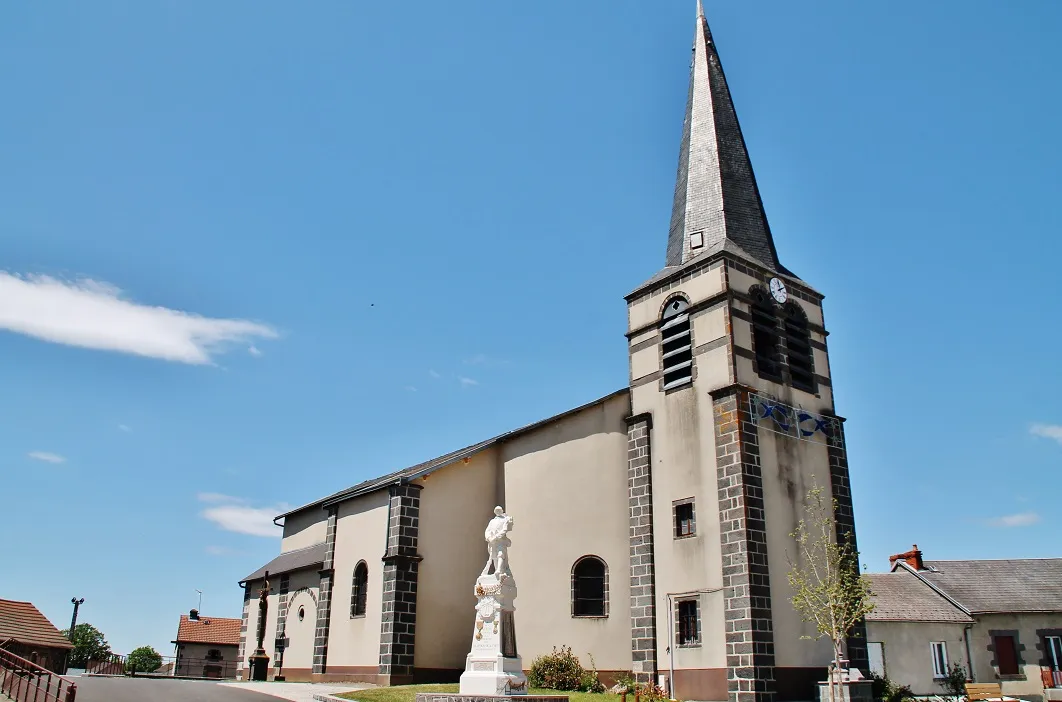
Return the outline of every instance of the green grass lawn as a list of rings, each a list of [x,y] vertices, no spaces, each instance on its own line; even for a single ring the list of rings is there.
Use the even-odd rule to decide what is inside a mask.
[[[446,692],[455,693],[459,691],[459,684],[431,684],[427,685],[412,685],[376,688],[362,690],[339,694],[338,697],[363,702],[414,702],[416,693],[421,692]],[[559,692],[554,690],[536,689],[531,689],[528,694],[537,695],[567,695],[571,702],[620,702],[620,696],[605,693]]]

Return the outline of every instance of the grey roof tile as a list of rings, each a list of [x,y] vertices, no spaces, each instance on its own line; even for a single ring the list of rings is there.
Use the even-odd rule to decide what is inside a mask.
[[[935,585],[959,602],[971,612],[1062,612],[1062,558],[1039,559],[977,560],[925,561],[926,570],[918,574]]]
[[[866,617],[868,621],[919,621],[942,622],[973,622],[972,618],[916,577],[905,570],[898,570],[894,572],[869,574],[875,609]]]
[[[241,580],[240,584],[262,579],[267,571],[272,576],[323,565],[326,545],[322,542],[314,545],[282,553],[265,565]]]

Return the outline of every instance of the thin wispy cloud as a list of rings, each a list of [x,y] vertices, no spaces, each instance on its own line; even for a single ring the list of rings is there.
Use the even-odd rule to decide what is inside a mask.
[[[1041,521],[1040,515],[1034,512],[1021,513],[1003,516],[988,521],[992,526],[1008,528],[1029,526],[1037,524]]]
[[[458,379],[462,386],[468,387],[473,386],[479,385],[479,382],[474,379],[468,377],[460,376],[459,375]]]
[[[253,339],[277,338],[277,332],[267,325],[240,319],[210,318],[164,307],[145,305],[126,299],[118,288],[103,282],[86,279],[70,282],[43,275],[16,275],[0,270],[0,328],[49,342],[78,347],[132,354],[175,362],[200,365],[211,364],[214,356],[236,345],[245,345]]]
[[[443,376],[442,375],[433,369],[429,369],[428,373],[432,378],[439,379]]]
[[[227,547],[212,545],[207,545],[204,550],[208,554],[214,556],[227,556],[236,555],[236,551]]]
[[[414,386],[408,385],[403,388],[408,392],[417,392],[417,388]]]
[[[30,458],[39,461],[55,464],[61,464],[66,462],[68,460],[63,456],[52,452],[36,451],[31,451],[26,455]]]
[[[202,511],[201,516],[225,531],[255,536],[278,538],[282,536],[282,530],[272,521],[277,515],[289,509],[288,505],[282,503],[274,506],[252,507],[246,499],[215,493],[201,493],[196,497],[199,501],[213,505]]]
[[[132,428],[125,424],[118,424],[117,427],[120,431],[125,432],[132,432]]]
[[[1053,440],[1062,444],[1062,425],[1044,424],[1033,424],[1029,430],[1032,435]]]
[[[256,346],[252,344],[248,348],[248,353],[253,356],[258,357],[262,356],[263,352]]]
[[[463,360],[466,365],[477,366],[501,366],[510,364],[508,360],[492,357],[482,353],[478,353]]]

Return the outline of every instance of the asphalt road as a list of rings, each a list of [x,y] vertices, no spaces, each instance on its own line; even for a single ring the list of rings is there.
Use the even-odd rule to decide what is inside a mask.
[[[76,702],[277,702],[280,698],[222,685],[209,681],[94,677],[76,677],[77,687]]]

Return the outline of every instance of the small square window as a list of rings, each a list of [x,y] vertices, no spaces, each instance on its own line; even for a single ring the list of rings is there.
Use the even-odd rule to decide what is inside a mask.
[[[679,646],[698,646],[700,642],[699,613],[698,600],[684,600],[677,603],[678,617],[677,615],[678,641]]]
[[[680,502],[674,504],[673,509],[674,513],[675,535],[676,539],[695,535],[696,531],[694,501],[691,499]]]
[[[703,247],[704,243],[704,232],[695,232],[690,235],[690,248],[694,249]]]

